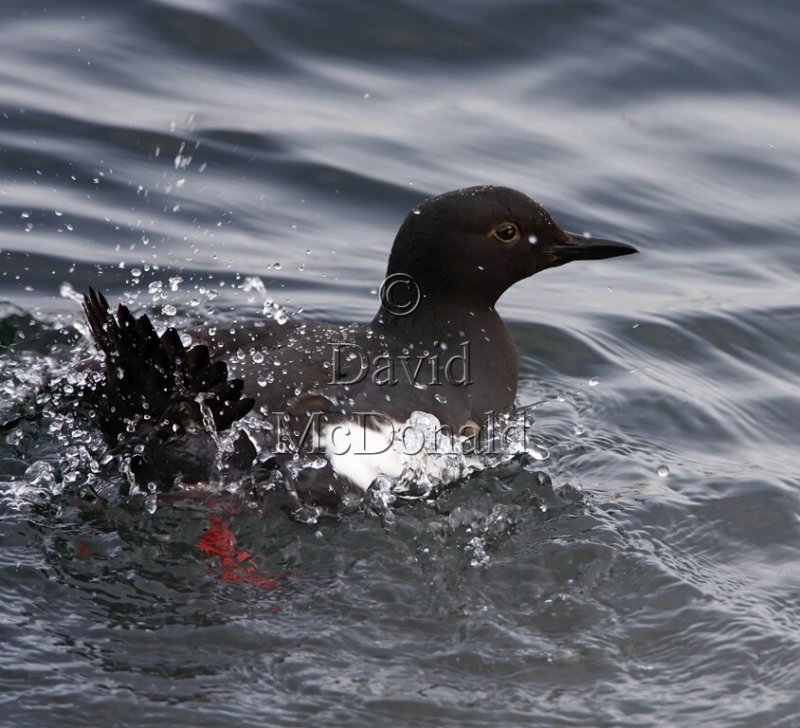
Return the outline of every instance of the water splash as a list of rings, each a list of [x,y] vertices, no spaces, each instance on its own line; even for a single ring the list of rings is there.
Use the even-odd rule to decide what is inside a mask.
[[[244,280],[240,287],[243,292],[255,292],[263,298],[262,313],[266,318],[275,320],[279,325],[283,325],[289,321],[290,317],[289,313],[268,294],[266,287],[262,279],[256,276],[248,276]],[[280,264],[276,263],[274,267],[280,269]]]
[[[160,507],[159,485],[148,477],[136,477],[133,459],[145,451],[141,442],[122,457],[111,452],[94,424],[94,413],[73,406],[81,400],[80,392],[100,380],[99,367],[85,364],[86,341],[80,341],[65,354],[60,351],[51,356],[18,351],[0,362],[5,397],[0,409],[2,419],[11,419],[14,412],[36,413],[38,424],[13,429],[5,435],[6,446],[15,448],[23,456],[20,468],[3,492],[7,502],[18,506],[67,497],[120,500],[120,491],[141,504],[142,511],[152,514]],[[405,502],[435,502],[442,493],[480,471],[495,468],[524,456],[527,462],[541,463],[549,457],[549,450],[540,434],[532,431],[534,420],[530,407],[511,413],[499,413],[485,423],[478,438],[452,434],[430,413],[414,412],[406,422],[399,423],[391,447],[400,464],[398,477],[379,474],[366,493],[344,499],[347,507],[362,507],[380,515],[388,526],[394,522],[394,509]],[[197,399],[204,418],[199,434],[206,436],[213,466],[201,484],[176,481],[171,486],[179,490],[190,487],[210,494],[233,493],[245,498],[270,498],[273,494],[284,493],[296,519],[313,525],[324,513],[323,509],[303,505],[297,489],[302,480],[330,465],[315,453],[284,453],[279,468],[268,464],[280,453],[268,413],[253,412],[225,433],[216,433],[212,415],[201,398]],[[241,288],[267,294],[262,280],[254,277],[246,279]],[[167,289],[166,284],[150,283],[149,293],[157,295]],[[485,563],[477,541],[473,545],[475,563]],[[254,349],[241,355],[263,360],[264,354]],[[236,463],[243,451],[249,453],[246,467]],[[137,432],[136,422],[131,422],[131,431]],[[170,281],[170,289],[181,281]],[[36,442],[31,448],[32,431]],[[489,510],[480,517],[488,518]]]

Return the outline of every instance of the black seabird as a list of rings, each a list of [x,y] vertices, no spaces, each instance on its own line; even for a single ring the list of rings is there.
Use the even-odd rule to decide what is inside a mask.
[[[129,452],[134,442],[143,479],[202,479],[207,463],[208,442],[198,447],[196,436],[226,429],[255,405],[266,417],[277,416],[295,438],[314,420],[325,428],[372,412],[386,421],[403,422],[416,410],[431,413],[445,426],[457,432],[478,429],[487,414],[512,407],[518,383],[518,358],[515,343],[494,305],[509,286],[540,271],[576,260],[603,259],[637,252],[633,246],[614,241],[580,236],[563,231],[543,207],[515,189],[481,185],[426,199],[409,213],[396,235],[381,291],[381,307],[369,324],[338,325],[301,320],[207,324],[188,332],[194,344],[187,350],[173,328],[158,337],[146,315],[135,319],[123,304],[113,318],[103,296],[91,290],[84,302],[93,339],[106,356],[105,374],[94,399],[99,423],[111,445]],[[354,484],[363,493],[381,466],[363,460],[354,472],[330,454],[330,441],[327,452],[334,469],[326,468],[298,490],[301,501],[333,507]]]

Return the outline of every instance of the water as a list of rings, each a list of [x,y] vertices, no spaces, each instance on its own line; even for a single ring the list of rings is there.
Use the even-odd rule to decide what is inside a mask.
[[[110,488],[122,477],[81,450],[94,435],[29,426],[0,444],[0,679],[3,725],[649,725],[800,725],[798,417],[800,413],[798,271],[798,8],[796,3],[421,3],[149,1],[110,6],[87,0],[61,7],[6,0],[0,33],[0,331],[0,412],[5,416],[29,409],[38,390],[89,351],[71,293],[92,285],[170,322],[286,310],[338,321],[369,319],[394,231],[405,213],[426,195],[482,182],[515,186],[541,201],[567,229],[634,242],[642,255],[545,272],[509,291],[501,303],[521,355],[520,403],[537,402],[535,434],[544,459],[524,454],[428,501],[397,507],[391,520],[361,512],[306,526],[271,514],[233,487],[169,503],[88,509],[74,498],[83,481],[58,483],[46,463]],[[266,288],[243,290],[247,276],[259,276]]]

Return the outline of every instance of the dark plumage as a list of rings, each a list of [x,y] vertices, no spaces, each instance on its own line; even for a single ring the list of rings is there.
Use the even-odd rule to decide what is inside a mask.
[[[417,410],[427,411],[454,430],[479,425],[488,412],[504,410],[514,404],[518,378],[517,348],[494,306],[504,291],[514,283],[544,269],[574,260],[612,257],[637,252],[632,246],[612,241],[576,236],[562,231],[542,207],[522,193],[504,187],[473,187],[426,199],[406,217],[394,241],[387,268],[387,280],[400,282],[383,288],[382,306],[369,324],[336,325],[295,319],[282,325],[273,320],[218,325],[213,322],[188,332],[197,344],[186,350],[173,328],[158,337],[146,315],[136,319],[121,305],[114,319],[103,296],[90,290],[84,305],[94,340],[107,357],[102,401],[96,403],[99,423],[111,445],[137,440],[145,443],[145,454],[158,451],[159,446],[204,429],[203,411],[210,413],[216,430],[226,429],[256,403],[263,413],[281,417],[296,431],[316,412],[328,423],[344,420],[358,412],[376,412],[401,422]],[[376,378],[376,363],[388,362],[395,368]],[[300,495],[313,502],[321,491],[316,485]],[[169,467],[185,474],[170,458]],[[321,488],[330,500],[331,486]],[[329,469],[320,476],[334,479]],[[341,495],[335,486],[333,499]]]
[[[84,297],[84,309],[93,339],[105,356],[104,377],[87,395],[96,414],[97,422],[108,444],[118,452],[132,456],[131,467],[142,484],[172,482],[177,475],[189,480],[206,477],[216,456],[210,431],[224,431],[253,408],[254,399],[241,396],[243,384],[240,379],[228,379],[226,362],[211,361],[207,347],[198,344],[187,350],[175,329],[168,328],[159,338],[147,314],[136,319],[125,305],[119,304],[115,318],[110,312],[107,300],[101,293],[91,289]]]

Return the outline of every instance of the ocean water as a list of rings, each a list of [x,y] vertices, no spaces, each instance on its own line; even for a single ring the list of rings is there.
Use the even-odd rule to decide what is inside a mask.
[[[259,315],[264,302],[242,283],[258,275],[275,303],[300,314],[339,322],[370,319],[394,232],[411,206],[430,194],[484,182],[519,188],[545,205],[565,228],[635,243],[641,255],[549,270],[512,288],[498,306],[518,343],[521,362],[520,404],[534,403],[539,457],[524,453],[424,501],[397,507],[391,520],[361,511],[306,525],[269,512],[234,486],[147,508],[88,509],[75,496],[85,478],[112,486],[119,474],[87,457],[94,433],[57,431],[46,418],[0,436],[0,725],[303,726],[503,726],[800,726],[800,384],[800,304],[798,300],[800,144],[800,6],[795,2],[464,2],[269,0],[146,0],[111,5],[90,0],[51,5],[5,0],[0,34],[0,420],[35,410],[37,394],[91,353],[74,293],[92,285],[165,323],[184,326],[208,316]]]

